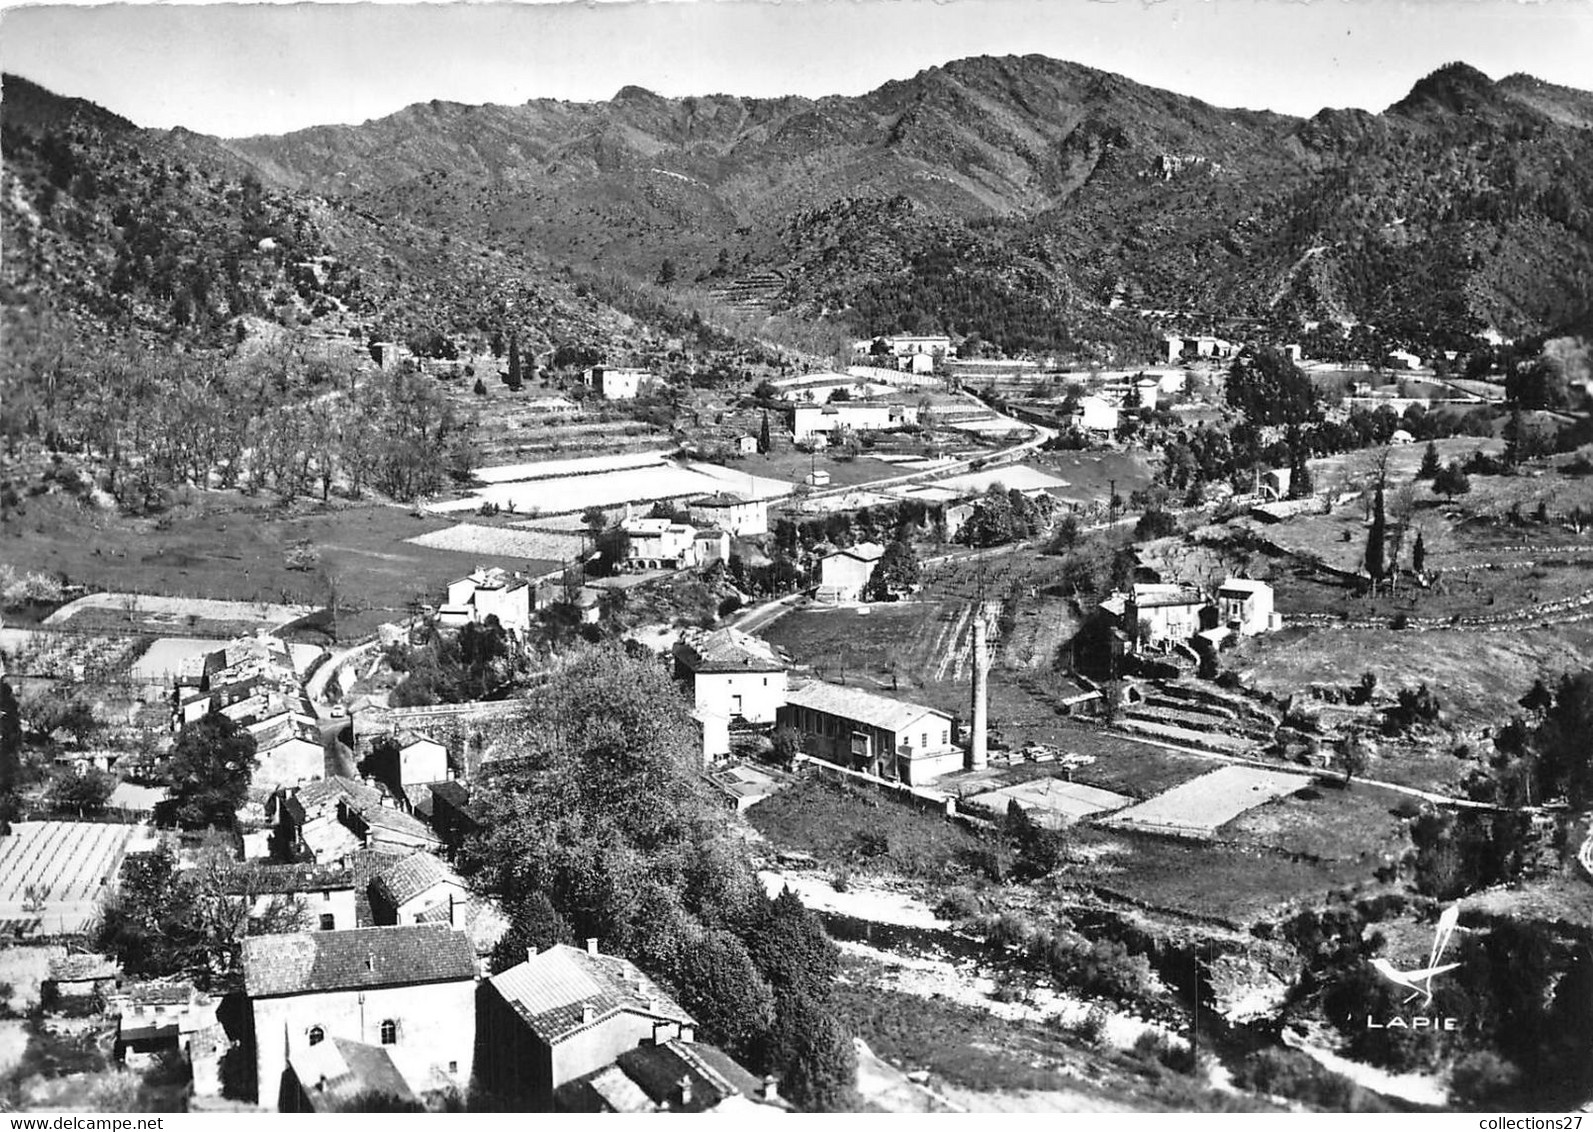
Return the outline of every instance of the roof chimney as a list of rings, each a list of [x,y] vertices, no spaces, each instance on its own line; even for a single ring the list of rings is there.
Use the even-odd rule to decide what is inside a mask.
[[[594,1021],[595,1017],[595,1008],[591,1002],[584,1002],[582,1005],[581,1018],[582,1025],[587,1025]]]
[[[679,1097],[679,1103],[681,1107],[687,1106],[691,1103],[692,1095],[692,1085],[690,1075],[683,1075],[680,1080],[678,1087]]]
[[[778,1085],[777,1078],[771,1074],[763,1078],[759,1094],[761,1099],[771,1103],[779,1100]]]
[[[599,954],[598,945],[599,941],[597,937],[587,937],[585,941],[585,947],[587,955],[596,956]]]

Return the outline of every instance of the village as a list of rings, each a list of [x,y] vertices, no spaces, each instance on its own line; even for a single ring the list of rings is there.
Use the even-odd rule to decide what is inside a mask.
[[[779,1082],[695,1036],[701,1024],[656,978],[592,937],[501,961],[512,912],[455,866],[484,825],[479,793],[517,753],[510,722],[569,650],[618,645],[666,670],[690,711],[696,775],[745,833],[771,897],[789,888],[838,927],[858,917],[860,882],[907,900],[931,936],[979,938],[977,908],[1001,918],[1001,866],[983,881],[943,844],[1033,827],[1096,915],[1122,925],[1132,903],[1239,940],[1187,989],[1149,971],[1140,1005],[1174,1048],[1195,1041],[1172,1004],[1183,991],[1244,1018],[1218,984],[1254,974],[1247,995],[1281,1006],[1290,988],[1254,956],[1265,926],[1329,897],[1362,902],[1410,877],[1414,824],[1478,806],[1531,818],[1505,881],[1534,876],[1554,894],[1587,882],[1586,817],[1560,795],[1515,799],[1509,769],[1486,753],[1514,704],[1579,647],[1593,596],[1581,574],[1591,482],[1551,442],[1570,417],[1509,412],[1503,378],[1455,381],[1406,352],[1359,370],[1209,336],[1167,337],[1163,365],[1123,372],[1057,371],[1035,360],[961,359],[949,336],[884,335],[855,343],[853,364],[689,391],[640,367],[592,366],[484,387],[493,357],[436,365],[382,343],[371,364],[433,374],[449,396],[496,410],[471,484],[395,514],[425,530],[372,536],[368,557],[413,555],[386,591],[361,594],[357,558],[345,554],[330,603],[287,592],[170,597],[26,576],[0,642],[33,785],[0,848],[4,1042],[63,1047],[15,1085],[31,1111],[128,1076],[193,1110],[333,1111],[364,1098],[448,1112],[479,1090],[527,1111],[757,1111],[790,1109]],[[228,988],[128,974],[128,957],[89,947],[109,894],[158,869],[201,878],[237,949]],[[1261,371],[1306,383],[1323,406],[1314,450],[1300,441],[1305,416],[1256,426],[1249,483],[1228,441],[1239,380]],[[875,1108],[956,1109],[969,1083],[901,1042],[890,1057],[860,1045]],[[929,831],[929,856],[903,869],[888,844],[898,827]],[[848,962],[880,979],[887,949],[842,938]],[[216,775],[217,751],[242,751],[248,774]],[[1400,1096],[1425,1104],[1445,1094],[1425,1078]],[[1339,1065],[1315,1031],[1310,1056]]]

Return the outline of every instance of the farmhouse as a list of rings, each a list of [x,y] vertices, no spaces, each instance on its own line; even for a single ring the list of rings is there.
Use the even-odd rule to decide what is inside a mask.
[[[637,518],[624,520],[622,529],[628,537],[627,563],[638,568],[651,569],[673,569],[690,567],[697,564],[695,546],[696,530],[694,526],[661,518]]]
[[[854,343],[854,353],[869,354],[874,352],[876,342],[883,342],[890,355],[899,358],[916,354],[931,356],[950,356],[954,353],[949,336],[939,335],[892,335],[874,339],[861,340]]]
[[[1218,624],[1242,636],[1247,636],[1282,628],[1281,617],[1274,612],[1274,597],[1272,587],[1262,581],[1229,577],[1217,591]]]
[[[701,526],[719,529],[737,537],[746,537],[768,533],[768,506],[766,501],[748,498],[735,493],[721,491],[687,500],[686,509],[693,522]]]
[[[605,400],[622,400],[635,399],[643,386],[655,380],[653,374],[645,369],[595,366],[584,375],[584,383],[587,387],[598,391]]]
[[[705,568],[718,561],[728,561],[731,553],[730,533],[712,528],[704,528],[697,531],[693,541],[697,563]]]
[[[555,1110],[561,1112],[698,1112],[735,1113],[750,1119],[769,1108],[784,1110],[790,1107],[778,1094],[773,1077],[758,1079],[717,1047],[688,1041],[673,1040],[660,1044],[645,1044],[620,1054],[613,1064],[566,1083],[555,1091]]]
[[[789,427],[795,441],[803,441],[817,434],[830,434],[839,429],[843,431],[877,431],[901,428],[918,423],[919,406],[892,402],[845,402],[820,405],[793,405],[789,411]]]
[[[379,736],[370,746],[370,750],[361,768],[382,782],[395,795],[403,794],[410,787],[441,782],[449,778],[448,752],[444,743],[408,729],[402,729],[390,736]]]
[[[550,1111],[559,1087],[614,1063],[621,1054],[641,1046],[693,1040],[695,1020],[629,960],[599,953],[597,939],[587,939],[585,949],[558,944],[489,979],[481,1001],[481,1046],[485,1060],[478,1070],[485,1087],[534,1111]]]
[[[777,720],[781,727],[792,727],[802,733],[805,752],[845,767],[920,786],[962,766],[963,752],[952,743],[952,718],[944,712],[851,688],[815,681],[791,690]]]
[[[860,543],[853,546],[833,551],[820,559],[820,585],[816,595],[820,601],[843,602],[860,600],[862,592],[884,554],[884,547],[874,543]]]
[[[711,632],[688,630],[672,649],[676,677],[687,683],[695,707],[725,718],[756,724],[773,723],[786,696],[786,665],[772,646],[757,638],[729,627]]]
[[[1073,412],[1073,424],[1082,431],[1101,433],[1114,433],[1119,425],[1119,408],[1103,398],[1091,395],[1080,398]]]
[[[243,942],[241,967],[250,1016],[258,1098],[265,1104],[278,1103],[300,1083],[283,1080],[290,1063],[330,1039],[338,1038],[384,1049],[396,1070],[415,1092],[432,1091],[438,1084],[452,1084],[463,1090],[470,1082],[476,1035],[476,957],[468,937],[445,926],[407,926],[247,937]]]
[[[438,609],[438,619],[442,624],[456,627],[469,623],[480,623],[492,615],[506,631],[516,635],[524,635],[531,624],[532,590],[528,579],[496,567],[488,569],[479,567],[468,576],[449,583],[446,603]]]
[[[1171,584],[1137,584],[1132,587],[1125,606],[1125,631],[1136,637],[1139,647],[1143,648],[1169,645],[1190,640],[1201,628],[1200,613],[1209,603],[1200,592],[1183,586]]]

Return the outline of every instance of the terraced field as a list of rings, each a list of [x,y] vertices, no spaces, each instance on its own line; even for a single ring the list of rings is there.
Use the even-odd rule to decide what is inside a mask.
[[[81,931],[95,915],[105,883],[116,874],[136,827],[128,825],[57,821],[15,823],[12,834],[0,840],[0,923],[41,921],[43,930],[51,933]]]

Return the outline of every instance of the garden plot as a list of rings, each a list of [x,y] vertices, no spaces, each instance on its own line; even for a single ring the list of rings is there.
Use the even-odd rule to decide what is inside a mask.
[[[44,930],[53,933],[81,931],[97,914],[102,887],[116,874],[136,827],[120,824],[48,821],[15,823],[12,834],[0,841],[0,922],[41,920]]]
[[[717,465],[685,465],[655,461],[645,466],[598,472],[532,478],[528,471],[540,465],[521,465],[529,473],[521,478],[488,484],[464,498],[431,504],[429,510],[439,513],[477,510],[486,502],[527,515],[579,512],[591,507],[609,508],[632,502],[640,503],[724,491],[736,492],[754,498],[771,499],[789,496],[793,485],[786,481],[759,477]]]
[[[140,646],[137,639],[113,635],[92,635],[21,629],[0,629],[0,654],[15,672],[37,676],[70,679],[121,679],[127,674],[130,665]]]
[[[173,680],[181,673],[184,662],[192,658],[206,655],[217,650],[221,643],[213,639],[199,638],[166,637],[155,640],[137,661],[132,665],[131,674],[134,679],[156,682],[165,682]]]
[[[513,529],[473,524],[460,524],[405,540],[412,544],[429,548],[496,558],[514,558],[553,562],[565,561],[576,557],[583,551],[585,540],[581,535],[541,530]]]
[[[1010,490],[1015,489],[1020,491],[1041,490],[1060,490],[1069,487],[1068,481],[1035,468],[1020,464],[991,469],[937,481],[935,485],[970,492],[982,492],[997,483]]]
[[[316,606],[118,593],[95,593],[78,599],[60,608],[44,620],[44,626],[57,625],[76,619],[103,623],[107,613],[117,621],[131,623],[135,629],[171,627],[202,622],[215,622],[277,629],[317,612]]]
[[[1011,802],[1015,801],[1040,824],[1049,828],[1064,826],[1076,820],[1128,806],[1134,802],[1133,798],[1098,788],[1054,778],[1037,778],[967,798],[968,803],[981,806],[998,816],[1005,815]]]
[[[1309,782],[1300,775],[1267,770],[1247,766],[1229,765],[1173,788],[1145,802],[1118,813],[1110,821],[1128,826],[1150,828],[1209,836],[1220,826],[1251,809],[1299,790]]]
[[[618,471],[663,464],[669,455],[667,449],[641,452],[543,461],[474,469],[471,475],[483,483],[501,483]]]

